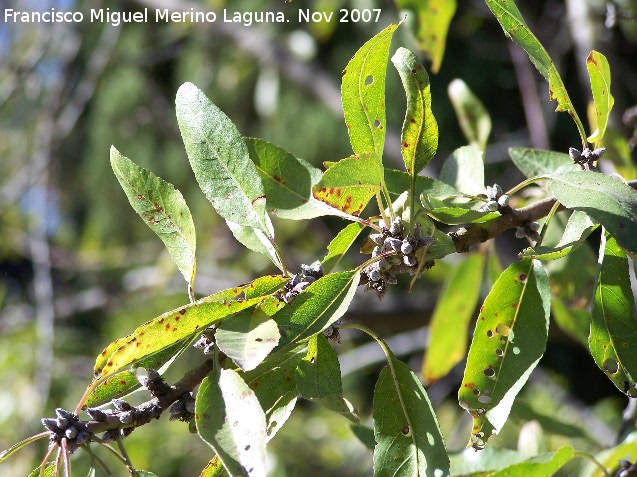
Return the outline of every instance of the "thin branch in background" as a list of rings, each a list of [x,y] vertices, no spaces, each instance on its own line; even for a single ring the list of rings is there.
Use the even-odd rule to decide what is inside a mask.
[[[508,45],[524,108],[525,117],[530,136],[532,147],[538,149],[549,149],[549,141],[546,122],[545,121],[537,88],[537,83],[535,79],[535,73],[527,56],[523,49],[510,41]]]

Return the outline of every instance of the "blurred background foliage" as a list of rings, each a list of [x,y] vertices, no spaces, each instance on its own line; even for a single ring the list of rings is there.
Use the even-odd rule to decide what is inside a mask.
[[[246,251],[237,243],[197,187],[181,142],[174,113],[174,96],[181,82],[194,81],[237,125],[243,135],[261,137],[318,166],[348,156],[351,151],[340,108],[340,74],[351,56],[370,37],[408,12],[407,25],[398,30],[393,46],[405,45],[427,59],[414,34],[428,18],[414,11],[427,3],[402,0],[284,0],[199,1],[5,0],[2,7],[20,11],[55,10],[85,11],[84,23],[0,23],[0,430],[0,449],[42,429],[38,418],[52,414],[55,407],[73,408],[91,377],[95,356],[111,341],[132,331],[136,326],[187,300],[186,287],[162,244],[133,213],[109,166],[108,153],[111,143],[129,158],[176,185],[183,193],[193,213],[198,234],[198,275],[196,292],[200,297],[275,270],[264,257]],[[548,102],[548,88],[522,51],[507,40],[483,1],[460,0],[449,28],[445,54],[437,74],[431,76],[434,112],[441,132],[438,154],[426,172],[435,177],[445,157],[465,142],[445,89],[454,78],[462,78],[491,113],[493,128],[485,158],[487,181],[508,188],[523,178],[508,161],[507,148],[515,145],[563,150],[578,145],[577,131],[567,115],[554,113],[555,103]],[[606,154],[625,174],[635,174],[635,120],[637,116],[637,3],[633,0],[546,0],[518,3],[528,23],[551,54],[580,113],[585,112],[591,95],[584,64],[589,50],[596,49],[608,56],[613,76],[612,92],[616,99]],[[626,402],[595,367],[582,344],[552,328],[548,350],[505,428],[492,445],[516,449],[518,436],[539,435],[547,450],[574,439],[581,449],[594,451],[612,442]],[[320,475],[371,475],[371,453],[355,438],[346,421],[309,403],[299,403],[293,417],[271,444],[272,476]],[[427,324],[446,273],[460,257],[449,257],[428,273],[409,297],[404,288],[392,291],[381,304],[371,295],[359,295],[347,319],[364,323],[387,337],[395,352],[419,370],[427,340]],[[166,477],[197,475],[212,454],[199,439],[189,436],[185,425],[163,419],[137,431],[125,442],[134,463]],[[340,344],[346,396],[357,406],[364,421],[370,418],[372,389],[382,360],[376,350],[347,333]],[[279,244],[292,271],[320,257],[342,222],[333,218],[303,222],[274,221]],[[583,247],[580,254],[550,265],[562,268],[553,285],[562,303],[582,314],[588,305],[595,264],[594,254]],[[457,405],[455,396],[462,366],[428,388],[450,450],[465,447],[471,420]],[[218,11],[217,23],[130,23],[118,25],[88,22],[89,8],[127,11],[160,8],[188,11],[191,6]],[[401,165],[398,141],[406,101],[398,77],[390,65],[387,82],[388,137],[385,163],[398,169]],[[382,8],[379,23],[297,23],[299,8],[323,10]],[[223,8],[233,11],[285,11],[291,22],[247,25],[221,22]],[[0,468],[2,475],[27,475],[45,453],[35,445],[23,451]],[[525,244],[506,234],[496,240],[497,258],[505,267]],[[168,373],[175,380],[198,355],[189,352]],[[340,265],[354,267],[361,259],[354,253]]]

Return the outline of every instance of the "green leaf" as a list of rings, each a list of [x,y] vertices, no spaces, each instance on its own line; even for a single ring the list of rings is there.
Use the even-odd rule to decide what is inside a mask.
[[[16,452],[20,450],[28,445],[37,441],[44,438],[49,438],[50,434],[47,430],[47,432],[42,432],[38,434],[29,437],[15,444],[9,448],[0,452],[0,463],[5,461],[12,455]]]
[[[116,341],[116,346],[109,345],[101,354],[96,365],[96,378],[103,379],[144,358],[165,349],[182,340],[192,337],[201,332],[214,323],[243,310],[254,306],[262,300],[261,296],[255,298],[243,300],[235,300],[238,296],[250,289],[258,290],[264,294],[272,294],[280,285],[280,281],[272,280],[272,277],[265,277],[246,285],[225,290],[199,300],[163,314],[139,327],[131,334],[124,338]],[[260,281],[264,281],[267,286],[263,286]],[[94,381],[91,386],[95,386],[98,382]]]
[[[590,79],[593,98],[596,114],[596,129],[593,133],[587,140],[591,143],[600,144],[603,140],[611,110],[614,104],[614,99],[611,93],[611,76],[609,64],[605,56],[597,51],[592,51],[588,56],[586,62],[587,69]]]
[[[134,473],[134,477],[158,477],[157,475],[151,472],[143,470],[136,470]]]
[[[497,472],[490,474],[490,477],[516,477],[520,476],[529,477],[544,477],[553,475],[569,461],[574,457],[575,453],[573,448],[568,445],[564,445],[556,451],[551,453],[547,453],[532,457],[523,462],[512,465]]]
[[[484,178],[484,173],[483,152],[475,146],[464,146],[457,149],[447,158],[442,167],[440,174],[440,180],[454,187],[462,193],[475,196],[485,193]]]
[[[467,348],[468,326],[478,301],[484,269],[485,257],[483,253],[474,253],[454,268],[447,278],[439,297],[429,327],[429,335],[422,373],[427,382],[433,382],[448,374],[451,369],[465,357]]]
[[[427,261],[440,259],[446,256],[456,252],[456,248],[452,238],[448,234],[441,231],[436,228],[433,232],[434,243],[427,248],[425,258]]]
[[[243,379],[255,393],[266,415],[267,423],[266,439],[269,441],[278,431],[289,417],[294,409],[298,394],[295,378],[295,370],[307,352],[307,345],[302,345],[295,348],[275,352],[270,355],[256,368],[243,374]]]
[[[616,475],[613,471],[618,469],[620,460],[624,459],[634,463],[637,459],[637,432],[634,431],[625,438],[623,442],[613,447],[606,449],[593,457],[612,475]],[[605,477],[609,474],[604,474],[597,464],[590,462],[581,471],[579,477]]]
[[[490,115],[483,104],[479,99],[469,88],[465,82],[460,79],[453,79],[449,85],[447,91],[462,131],[469,144],[485,152],[492,125]]]
[[[352,423],[356,425],[360,425],[360,418],[357,411],[354,407],[351,402],[342,396],[333,394],[322,398],[313,398],[312,401],[322,405],[327,409],[338,414],[339,414],[347,419]]]
[[[531,178],[551,174],[571,171],[580,170],[579,166],[575,164],[568,154],[545,150],[522,148],[509,148],[509,155],[516,166],[527,178]]]
[[[193,220],[189,209],[181,193],[170,184],[149,171],[138,166],[122,155],[112,146],[110,150],[110,160],[112,168],[132,207],[165,244],[168,251],[191,288],[194,280],[196,266],[195,262],[196,238]]]
[[[420,48],[425,52],[432,63],[431,69],[434,74],[439,71],[444,56],[447,34],[450,23],[456,10],[456,0],[395,0],[398,8],[407,12],[408,17],[407,22],[414,32]],[[410,21],[412,17],[416,19],[416,22]]]
[[[435,154],[438,144],[438,127],[431,108],[431,95],[429,78],[425,69],[416,56],[410,50],[400,47],[391,59],[401,78],[407,97],[407,106],[406,113],[402,128],[401,141],[401,150],[407,173],[413,176],[417,175],[428,164]]]
[[[354,154],[369,153],[379,162],[383,152],[386,131],[385,86],[386,70],[391,39],[398,25],[392,24],[373,37],[362,46],[351,59],[343,72],[341,93],[344,116]]]
[[[199,477],[222,477],[227,476],[224,469],[219,457],[215,455],[215,457],[209,461],[205,468],[201,472]]]
[[[196,415],[195,420],[200,437],[211,446],[219,457],[230,476],[265,477],[267,473],[266,456],[266,417],[255,394],[234,370],[217,369],[202,381],[196,399]]]
[[[439,207],[427,211],[428,215],[435,220],[444,224],[455,225],[473,223],[482,223],[500,217],[500,213],[496,212],[485,212],[459,207]],[[423,198],[423,204],[425,201]]]
[[[498,432],[506,421],[513,401],[543,354],[546,347],[550,309],[550,294],[547,275],[539,261],[525,259],[509,266],[493,286],[482,307],[478,317],[459,394],[459,404],[472,415],[474,422],[471,439],[472,447],[483,448],[490,436]]]
[[[321,260],[323,267],[325,275],[326,274],[332,271],[340,261],[349,249],[365,227],[361,223],[354,222],[342,229],[331,241],[327,246],[328,252],[326,256]]]
[[[544,260],[553,260],[561,258],[576,250],[599,225],[593,222],[585,212],[578,211],[574,211],[567,222],[564,232],[558,244],[553,247],[547,246],[540,246],[533,248],[524,249],[523,256]]]
[[[552,175],[549,187],[552,194],[567,208],[584,211],[591,217],[603,225],[617,241],[620,246],[632,252],[637,252],[637,192],[629,186],[618,180],[599,173],[587,171],[576,171]]]
[[[296,371],[296,384],[300,395],[307,399],[315,399],[342,395],[342,388],[340,366],[337,356],[327,340],[322,334],[318,334],[309,339],[307,354],[299,364]]]
[[[563,82],[555,66],[546,50],[530,30],[513,0],[506,1],[496,0],[485,0],[488,6],[494,14],[507,36],[513,40],[525,50],[534,65],[549,84],[549,94],[550,100],[557,100],[558,105],[555,111],[562,112],[567,112],[575,122],[583,142],[586,136],[583,126],[570,99]]]
[[[590,326],[590,311],[568,307],[562,300],[554,296],[551,301],[553,322],[564,332],[569,335],[586,348],[588,347],[588,337]]]
[[[336,164],[325,171],[320,181],[313,187],[312,191],[315,198],[337,209],[352,215],[359,215],[372,197],[382,188],[384,182],[382,165],[373,154],[364,153],[340,160]]]
[[[261,303],[257,308],[245,310],[222,322],[215,332],[215,341],[220,350],[233,360],[244,371],[253,369],[260,364],[279,342],[280,334],[276,323],[264,309]],[[274,302],[274,308],[281,304],[277,298],[271,297],[267,301]]]
[[[506,467],[523,461],[527,457],[522,454],[511,449],[491,447],[488,447],[477,453],[474,449],[466,448],[458,452],[450,453],[451,471],[451,476],[482,476],[494,471],[500,470]]]
[[[320,181],[322,174],[321,170],[298,158],[279,147],[260,139],[254,138],[245,138],[250,157],[258,169],[265,191],[267,209],[282,218],[296,220],[304,220],[326,215],[336,215],[338,211],[315,199],[312,194],[312,186]]]
[[[321,278],[312,284],[295,298],[295,300],[273,316],[278,325],[282,336],[278,347],[283,347],[298,343],[308,339],[312,336],[323,331],[343,316],[352,300],[361,276],[357,270],[333,273]]]
[[[231,120],[192,83],[184,83],[177,92],[176,104],[177,120],[190,162],[196,178],[202,190],[217,212],[225,219],[234,223],[259,230],[264,236],[273,241],[272,232],[265,205],[265,191],[257,168],[250,159],[248,149],[243,138]]]
[[[637,338],[637,313],[631,286],[627,257],[616,241],[606,233],[602,236],[592,311],[592,318],[589,339],[589,347],[594,360],[598,366],[621,391],[632,397],[637,397],[637,351],[632,344]]]
[[[30,473],[28,477],[53,477],[56,473],[57,465],[53,462],[48,462],[45,466],[43,473],[41,470],[41,466],[39,466]]]
[[[389,366],[382,370],[374,390],[374,434],[377,445],[374,450],[374,477],[395,476],[443,476],[449,474],[449,460],[436,417],[426,392],[418,378],[407,365],[397,359],[390,351],[388,355]]]
[[[444,199],[452,197],[461,196],[460,192],[452,186],[442,181],[420,176],[416,176],[415,193],[417,197],[424,195],[441,199]],[[385,168],[384,175],[385,183],[390,193],[398,196],[406,191],[410,190],[411,177],[406,172]]]
[[[374,430],[368,427],[361,425],[351,425],[350,428],[352,432],[366,448],[373,451],[376,444],[374,437]]]

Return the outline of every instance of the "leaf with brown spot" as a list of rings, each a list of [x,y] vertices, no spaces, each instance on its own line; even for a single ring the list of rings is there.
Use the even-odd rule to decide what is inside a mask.
[[[366,153],[343,159],[325,171],[320,181],[313,187],[312,191],[315,198],[335,208],[352,215],[359,215],[370,200],[382,187],[384,180],[383,174],[384,170],[376,155],[372,153]]]
[[[180,191],[170,184],[146,169],[138,166],[124,156],[112,146],[110,152],[110,160],[113,171],[127,196],[132,207],[145,221],[150,228],[159,236],[187,282],[192,288],[196,270],[195,252],[196,248],[196,240],[194,223],[189,209]]]

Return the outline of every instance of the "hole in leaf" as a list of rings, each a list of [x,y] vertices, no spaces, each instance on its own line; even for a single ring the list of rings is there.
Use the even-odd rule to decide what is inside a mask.
[[[481,392],[477,389],[474,389],[473,392],[474,395],[478,396],[480,393]]]
[[[510,327],[504,323],[499,323],[496,327],[496,332],[502,336],[507,337],[511,335],[512,331]]]
[[[483,371],[485,376],[489,377],[493,377],[495,374],[495,370],[492,368],[487,368]]]
[[[498,356],[502,356],[504,353],[504,351],[502,349],[498,348],[495,350],[495,354]]]
[[[426,435],[428,442],[431,446],[434,446],[435,444],[435,440],[433,434],[432,434],[429,432],[427,432]]]
[[[604,370],[610,373],[610,374],[614,374],[618,372],[619,368],[619,364],[616,359],[608,358],[604,360],[603,365]]]
[[[374,126],[375,128],[379,128],[381,125],[380,119],[379,121],[377,118],[374,122]]]
[[[248,451],[251,447],[252,446],[248,445],[243,449],[246,451]]]
[[[370,86],[374,82],[374,78],[373,75],[368,75],[365,79],[365,84],[366,86]]]
[[[488,330],[486,333],[486,334],[488,338],[492,338],[493,336],[494,335],[492,330]]]
[[[485,395],[482,395],[478,397],[478,401],[483,404],[488,404],[491,402],[491,398],[490,397]]]

